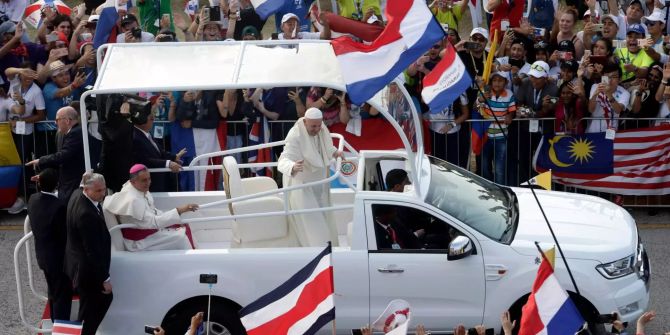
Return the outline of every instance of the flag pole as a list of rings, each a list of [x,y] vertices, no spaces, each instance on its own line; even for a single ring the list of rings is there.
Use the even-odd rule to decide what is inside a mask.
[[[553,239],[560,254],[567,271],[577,294],[581,296],[580,292],[577,285],[566,258],[559,243],[551,225],[539,200],[537,196],[533,187],[531,185],[530,189],[536,202],[549,229]],[[538,242],[535,243],[538,249],[543,253],[540,247]]]

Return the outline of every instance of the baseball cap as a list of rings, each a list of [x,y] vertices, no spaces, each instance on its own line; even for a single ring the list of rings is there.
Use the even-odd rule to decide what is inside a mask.
[[[257,28],[251,25],[249,25],[243,28],[241,35],[243,36],[252,35],[254,36],[258,39],[260,39],[260,34]]]
[[[645,31],[644,27],[640,24],[630,24],[627,30],[627,34],[630,33],[636,33],[641,35],[645,35]]]
[[[97,23],[99,21],[100,15],[90,15],[88,18],[87,22],[92,23]]]
[[[575,52],[575,48],[574,43],[570,40],[564,40],[560,42],[559,41],[557,49],[558,51],[571,52],[574,54]]]
[[[547,42],[543,41],[539,41],[534,45],[534,49],[537,51],[547,51],[549,48],[549,46]]]
[[[619,26],[619,22],[617,17],[611,14],[606,14],[608,15],[604,15],[601,19],[601,22],[607,19],[612,20],[615,25]]]
[[[16,24],[11,21],[6,21],[1,24],[0,25],[0,35],[3,35],[7,33],[14,33],[16,28]]]
[[[508,72],[502,71],[498,71],[491,73],[491,75],[489,76],[489,80],[491,80],[496,76],[503,78],[503,79],[508,80],[509,77]]]
[[[549,70],[549,66],[546,62],[542,61],[537,61],[532,64],[529,72],[529,76],[532,76],[536,78],[546,78],[548,75]]]
[[[487,29],[479,27],[477,27],[473,29],[470,34],[470,37],[474,36],[475,34],[479,34],[481,35],[488,40],[489,38],[489,33]]]
[[[657,22],[661,22],[665,23],[666,22],[665,17],[665,15],[661,9],[657,8],[653,10],[652,14],[643,18],[645,22],[650,22],[648,21]]]
[[[281,21],[282,24],[286,22],[291,19],[295,19],[299,21],[299,19],[297,15],[293,13],[286,13],[288,14],[284,14]]]
[[[561,69],[566,68],[572,71],[573,72],[577,72],[579,66],[577,62],[573,60],[566,60],[562,62],[560,66]]]
[[[123,26],[134,22],[138,22],[137,18],[132,14],[126,14],[121,18],[120,25]]]
[[[639,0],[633,0],[627,5],[630,6],[634,4],[637,4],[641,6],[644,10],[644,7],[641,1]]]

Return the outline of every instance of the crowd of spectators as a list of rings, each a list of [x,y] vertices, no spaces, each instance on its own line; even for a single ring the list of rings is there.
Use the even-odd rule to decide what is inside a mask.
[[[665,89],[670,76],[668,61],[668,9],[663,1],[653,0],[566,1],[532,0],[525,1],[485,0],[482,16],[486,26],[464,31],[464,13],[470,10],[467,1],[438,0],[426,2],[445,31],[445,37],[407,68],[401,77],[415,104],[428,121],[432,154],[478,173],[501,184],[515,185],[531,177],[531,158],[542,134],[551,132],[573,134],[613,131],[659,124],[670,115],[670,92]],[[97,75],[95,50],[93,44],[102,4],[88,1],[75,7],[70,16],[60,14],[56,8],[47,5],[42,8],[42,22],[31,39],[21,19],[25,3],[10,1],[0,19],[1,46],[0,51],[0,120],[11,123],[16,146],[23,162],[58,151],[56,112],[66,106],[78,107],[78,100],[85,88],[95,82]],[[212,91],[158,92],[135,92],[140,100],[148,101],[152,110],[151,125],[142,132],[165,153],[187,150],[177,159],[165,159],[165,166],[176,171],[198,154],[216,150],[237,148],[248,144],[250,125],[263,119],[271,120],[271,140],[282,140],[294,120],[302,116],[307,108],[316,107],[323,110],[326,125],[345,124],[362,119],[383,117],[368,104],[353,105],[345,93],[320,87],[281,87],[272,89]],[[209,5],[197,9],[189,16],[166,9],[148,11],[143,4],[129,9],[119,8],[119,20],[109,39],[109,43],[129,43],[275,39],[329,39],[334,36],[326,14],[310,9],[313,0],[290,1],[275,14],[275,27],[267,27],[248,0],[211,0]],[[445,110],[432,112],[421,100],[422,80],[442,58],[448,44],[453,45],[473,80],[470,88]],[[384,0],[337,1],[337,14],[373,26],[383,26]],[[488,139],[476,161],[472,159],[472,111],[478,111],[486,118],[497,120],[487,129]],[[181,173],[170,176],[166,190],[204,189],[204,174]],[[90,121],[91,160],[102,171],[100,155],[104,140],[96,123],[99,116],[92,113],[86,116]],[[484,65],[495,35],[498,43],[491,78],[482,78]],[[389,110],[400,121],[409,109],[409,104],[389,100]],[[14,213],[24,207],[22,199],[33,191],[26,187],[20,187],[21,197],[12,209]],[[192,138],[216,138],[223,126],[226,135],[217,141],[199,141]],[[34,171],[26,169],[23,177],[26,185]],[[236,154],[238,161],[247,161],[246,154]],[[546,118],[541,123],[530,122],[534,118]],[[264,37],[261,31],[276,31]]]

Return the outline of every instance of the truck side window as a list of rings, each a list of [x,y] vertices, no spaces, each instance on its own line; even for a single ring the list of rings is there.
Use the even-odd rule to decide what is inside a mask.
[[[395,205],[379,204],[374,204],[372,208],[376,240],[378,250],[402,249],[419,250],[446,250],[450,241],[459,233],[444,222],[427,213],[415,208]]]

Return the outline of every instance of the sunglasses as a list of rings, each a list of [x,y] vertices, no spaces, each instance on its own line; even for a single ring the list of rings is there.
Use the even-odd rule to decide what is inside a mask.
[[[487,42],[487,39],[483,37],[471,37],[471,40],[477,42]]]

